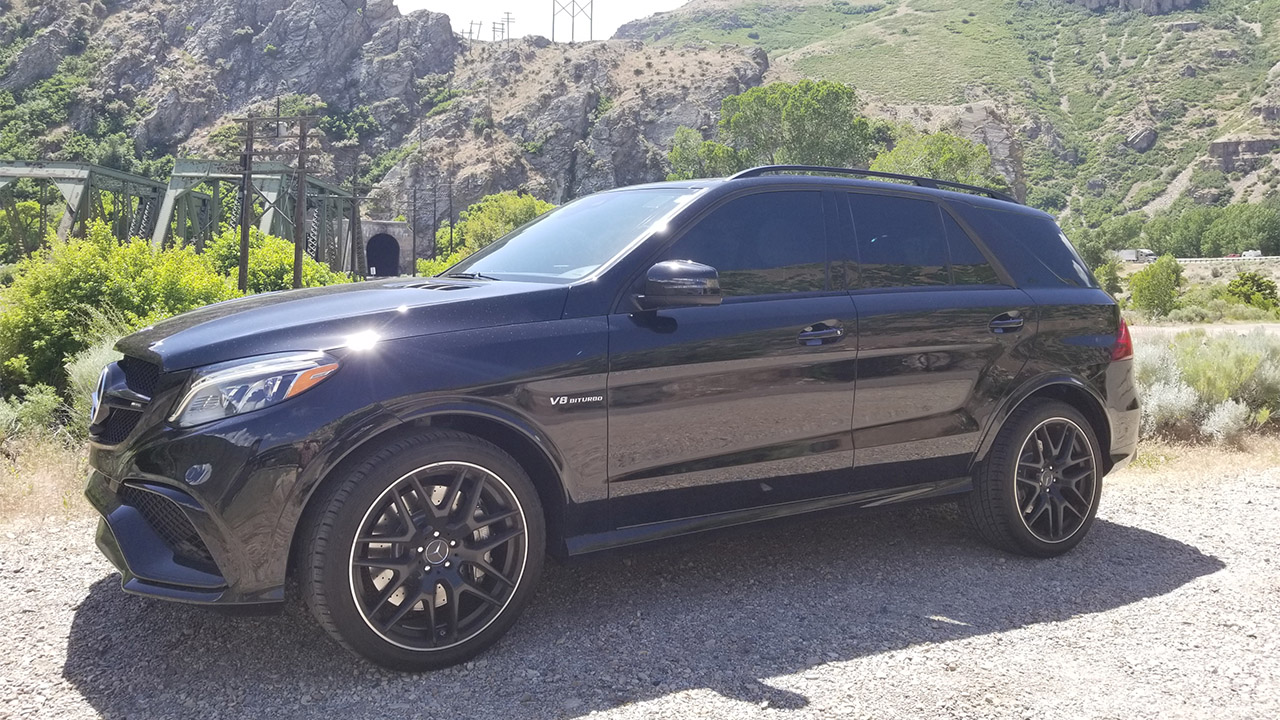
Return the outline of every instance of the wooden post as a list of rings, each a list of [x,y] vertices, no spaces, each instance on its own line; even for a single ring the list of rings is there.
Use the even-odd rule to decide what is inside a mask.
[[[304,118],[299,120],[297,180],[297,199],[295,209],[294,236],[295,247],[294,254],[293,285],[294,289],[303,287],[303,263],[306,239],[305,226],[307,210],[306,173],[307,153],[307,139],[309,128],[309,120]]]

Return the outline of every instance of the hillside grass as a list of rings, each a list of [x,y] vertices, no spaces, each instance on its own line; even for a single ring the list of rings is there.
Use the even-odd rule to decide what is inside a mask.
[[[1119,10],[1095,12],[1061,0],[972,0],[963,4],[942,0],[798,0],[784,5],[747,0],[666,14],[653,21],[650,34],[658,44],[683,46],[690,43],[757,45],[769,51],[774,79],[807,77],[852,83],[868,98],[887,104],[959,105],[987,100],[1008,108],[1012,125],[1039,126],[1038,137],[1023,140],[1022,159],[1031,201],[1055,211],[1045,200],[1060,195],[1076,216],[1092,226],[1113,215],[1140,210],[1160,199],[1183,169],[1206,161],[1209,142],[1227,136],[1280,133],[1280,128],[1267,126],[1252,110],[1253,101],[1269,92],[1268,71],[1280,61],[1280,3],[1249,0],[1208,0],[1198,9],[1155,16]],[[1127,136],[1138,126],[1151,126],[1159,133],[1154,148],[1142,154],[1123,146]],[[1232,178],[1234,194],[1242,194],[1236,185],[1257,183],[1257,178]],[[1174,23],[1200,22],[1194,31],[1175,30]],[[1260,194],[1275,193],[1263,180]],[[1217,57],[1219,49],[1235,57]]]

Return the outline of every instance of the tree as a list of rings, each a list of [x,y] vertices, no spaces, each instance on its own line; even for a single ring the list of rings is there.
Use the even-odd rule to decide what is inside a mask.
[[[1136,214],[1110,218],[1096,229],[1076,228],[1071,232],[1074,243],[1082,258],[1091,269],[1097,269],[1112,258],[1114,251],[1133,247],[1142,232],[1143,224],[1143,216]]]
[[[1274,308],[1278,300],[1277,284],[1272,280],[1256,272],[1247,271],[1239,273],[1228,285],[1227,293],[1250,305],[1266,309]]]
[[[887,139],[887,127],[858,114],[862,104],[853,86],[827,81],[802,80],[796,83],[773,83],[727,97],[722,101],[717,141],[704,141],[696,130],[684,127],[677,130],[675,146],[669,156],[673,180],[727,174],[756,165],[773,164],[803,164],[842,167],[865,167]]]
[[[1007,181],[994,170],[988,149],[979,143],[944,132],[922,134],[909,130],[896,141],[893,148],[879,154],[871,164],[871,169],[876,171],[921,176],[974,185],[1007,188]]]
[[[437,248],[451,252],[464,246],[470,253],[478,250],[555,207],[529,194],[507,191],[486,196],[463,211],[453,229],[453,246],[450,245],[450,229],[448,225],[438,228],[436,242]]]
[[[1135,307],[1156,316],[1164,316],[1173,310],[1176,305],[1179,287],[1182,283],[1182,268],[1171,255],[1166,255],[1130,277],[1131,298]]]
[[[1216,217],[1203,233],[1201,245],[1202,257],[1214,257],[1256,249],[1267,255],[1280,254],[1280,211],[1268,206],[1249,204],[1237,204],[1218,210]]]
[[[729,175],[743,168],[745,164],[733,148],[714,141],[704,140],[701,134],[692,128],[681,126],[675,132],[673,147],[668,156],[671,172],[667,175],[667,180],[683,180],[706,177],[716,177]]]

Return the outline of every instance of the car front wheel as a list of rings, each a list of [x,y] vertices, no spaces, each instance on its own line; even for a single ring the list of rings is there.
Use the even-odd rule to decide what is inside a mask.
[[[546,529],[537,493],[524,470],[508,454],[482,439],[456,431],[438,430],[393,442],[330,487],[313,519],[303,579],[303,595],[321,625],[342,644],[378,664],[400,670],[436,669],[465,661],[491,645],[509,629],[530,598],[542,569]]]

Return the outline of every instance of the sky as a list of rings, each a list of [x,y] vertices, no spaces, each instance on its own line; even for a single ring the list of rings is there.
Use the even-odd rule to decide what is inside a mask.
[[[511,38],[531,34],[550,37],[553,0],[395,0],[403,13],[424,9],[447,14],[456,32],[466,33],[469,21],[484,22],[479,37],[485,40],[492,40],[492,22],[502,20],[504,12],[511,12]],[[594,0],[593,17],[593,39],[607,39],[624,23],[662,11],[671,10],[684,4],[688,0]],[[568,15],[562,14],[556,18],[556,41],[569,40]],[[587,40],[587,22],[579,16],[575,39]],[[568,4],[573,0],[560,0],[560,4]],[[579,0],[580,5],[586,5],[587,0]]]

